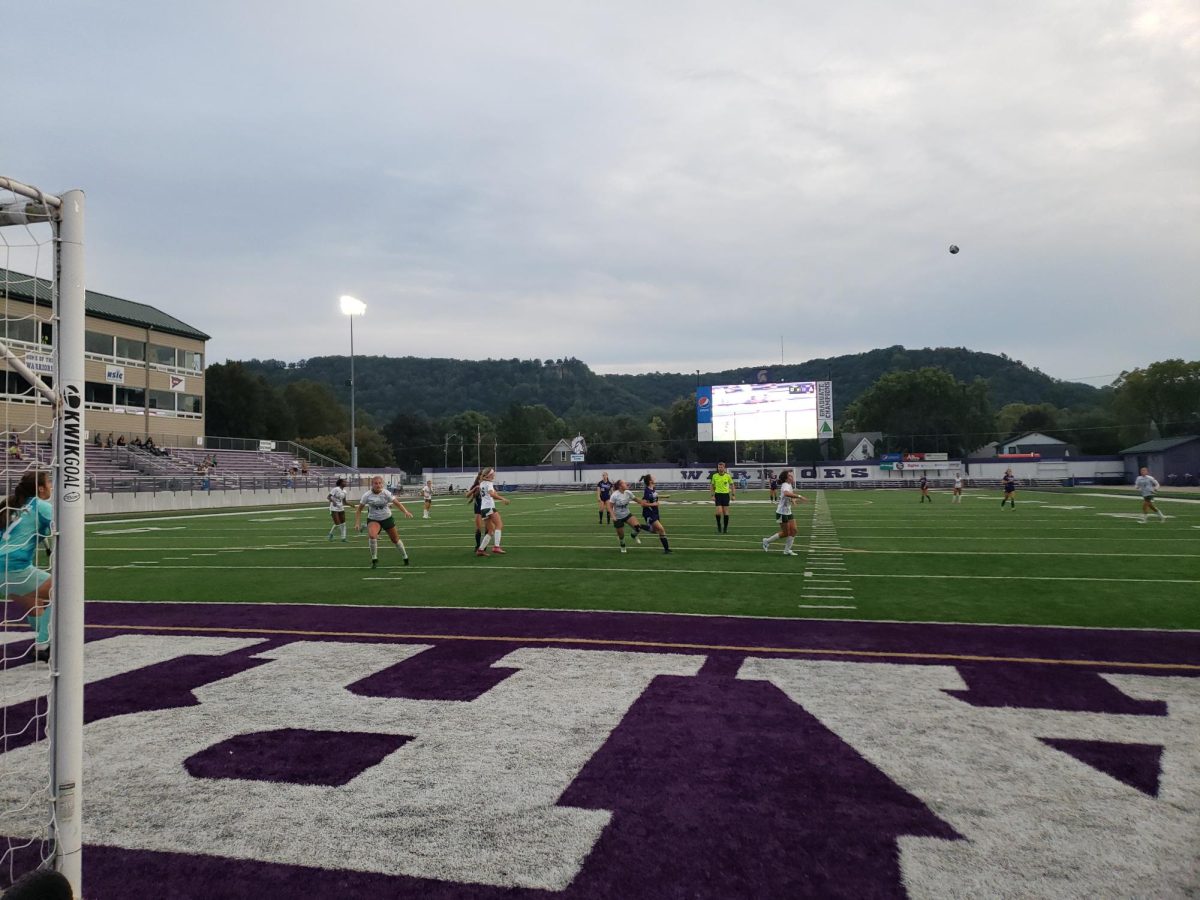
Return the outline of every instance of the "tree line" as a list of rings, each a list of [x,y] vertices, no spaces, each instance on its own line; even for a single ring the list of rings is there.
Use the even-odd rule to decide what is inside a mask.
[[[389,407],[358,403],[366,376],[358,374],[355,439],[362,467],[398,466],[415,472],[424,467],[487,464],[510,466],[539,464],[559,440],[583,433],[590,463],[679,463],[735,457],[732,445],[697,442],[694,385],[684,385],[666,402],[645,402],[627,381],[648,376],[597,376],[577,360],[514,361],[523,379],[520,391],[508,390],[508,401],[498,407],[488,378],[462,384],[443,367],[448,382],[441,386],[394,385]],[[842,435],[851,432],[883,432],[882,450],[966,454],[985,444],[1035,430],[1075,445],[1082,454],[1106,455],[1151,437],[1200,433],[1200,361],[1166,360],[1124,373],[1108,388],[1079,390],[1035,372],[1030,382],[1041,386],[1026,398],[995,404],[996,387],[982,374],[963,379],[944,366],[909,367],[907,357],[863,387],[837,415],[835,439],[824,446],[815,441],[789,443],[788,455],[795,462],[843,456]],[[330,363],[294,365],[256,361],[215,364],[206,370],[207,432],[216,436],[294,440],[343,463],[349,462],[349,403],[340,390],[347,375]],[[783,441],[739,445],[738,459],[777,462],[784,457]],[[995,377],[1020,382],[1007,365]],[[737,370],[723,373],[729,380],[704,379],[704,383],[730,383]],[[659,376],[670,384],[696,376]],[[835,394],[849,394],[835,376]],[[757,372],[746,370],[742,381],[756,380]]]

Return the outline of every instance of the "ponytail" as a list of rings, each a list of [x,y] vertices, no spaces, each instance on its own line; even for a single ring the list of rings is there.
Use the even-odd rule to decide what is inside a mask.
[[[10,518],[14,510],[20,511],[37,493],[39,487],[48,484],[49,480],[48,472],[43,471],[27,471],[18,482],[12,494],[0,501],[0,529],[7,529],[10,523]]]

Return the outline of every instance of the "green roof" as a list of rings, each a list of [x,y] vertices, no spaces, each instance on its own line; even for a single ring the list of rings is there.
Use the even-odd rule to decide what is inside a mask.
[[[85,293],[85,310],[87,314],[110,321],[118,322],[203,341],[209,340],[210,336],[152,306],[88,290]],[[36,303],[48,304],[51,294],[51,285],[49,281],[29,275],[0,268],[0,299],[5,296]]]
[[[1160,452],[1200,439],[1200,435],[1192,435],[1173,438],[1163,438],[1151,440],[1120,451],[1120,455],[1151,453]]]

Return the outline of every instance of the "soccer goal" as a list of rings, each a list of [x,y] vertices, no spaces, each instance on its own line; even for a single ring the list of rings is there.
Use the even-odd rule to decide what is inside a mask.
[[[3,375],[3,493],[7,499],[0,514],[0,570],[5,596],[0,674],[0,889],[37,867],[54,867],[70,880],[76,896],[81,896],[81,795],[83,700],[85,439],[84,422],[85,375],[84,194],[76,189],[56,196],[9,178],[0,177],[0,371]]]

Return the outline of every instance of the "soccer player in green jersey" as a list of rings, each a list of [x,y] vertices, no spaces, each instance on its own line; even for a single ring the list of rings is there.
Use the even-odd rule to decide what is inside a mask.
[[[726,463],[722,461],[718,463],[717,471],[710,476],[711,492],[716,508],[715,512],[717,533],[727,533],[729,520],[729,507],[731,500],[735,499],[734,482],[733,476],[726,471]]]

